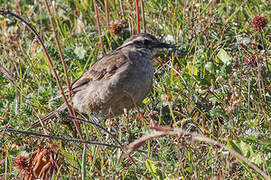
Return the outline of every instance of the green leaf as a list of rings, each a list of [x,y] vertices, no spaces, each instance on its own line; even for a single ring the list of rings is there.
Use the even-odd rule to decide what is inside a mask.
[[[239,146],[242,151],[244,155],[245,156],[250,159],[250,161],[258,165],[261,165],[263,162],[262,157],[261,159],[260,153],[253,151],[253,150],[252,146],[242,141],[239,144]]]
[[[157,173],[155,165],[151,162],[152,161],[147,159],[145,162],[146,168],[147,168],[149,172],[156,174]]]
[[[148,97],[146,98],[141,102],[144,104],[146,104],[152,100]]]
[[[84,146],[82,156],[81,171],[81,175],[83,180],[86,178],[86,144],[84,144]]]
[[[214,63],[212,62],[207,62],[205,65],[205,69],[211,73],[214,73],[215,72]]]
[[[221,48],[217,55],[217,56],[224,64],[229,65],[231,64],[231,60],[232,58],[230,56],[225,50]]]
[[[191,63],[188,63],[187,67],[188,66],[189,73],[190,75],[194,75],[197,76],[198,72],[198,68]]]
[[[239,144],[239,146],[242,151],[245,157],[246,156],[248,159],[250,157],[252,152],[253,152],[252,147],[248,144],[244,143],[246,142],[241,141]]]
[[[76,47],[74,51],[74,52],[77,56],[79,59],[83,59],[85,56],[87,52],[82,46],[80,47]]]
[[[47,71],[51,70],[50,69],[50,68],[46,59],[43,53],[44,52],[40,52],[37,54],[36,55],[34,59],[33,58],[35,64],[38,60],[39,61],[41,62],[37,63],[36,67],[37,69],[41,69]]]
[[[261,166],[263,163],[263,161],[261,157],[260,153],[256,153],[256,151],[251,157],[250,161],[254,163],[259,166]]]
[[[243,155],[242,151],[241,150],[238,146],[234,141],[228,141],[228,145],[232,147],[234,151],[235,151],[240,154]]]
[[[59,147],[59,148],[62,155],[70,161],[72,165],[77,166],[78,165],[76,161],[75,160],[74,156],[63,149],[61,141]]]

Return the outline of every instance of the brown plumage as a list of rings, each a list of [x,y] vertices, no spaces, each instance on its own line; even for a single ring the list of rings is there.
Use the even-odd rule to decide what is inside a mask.
[[[99,119],[111,117],[122,114],[124,109],[129,109],[143,100],[152,89],[153,76],[154,72],[152,60],[155,54],[155,49],[160,48],[172,48],[173,46],[159,41],[156,38],[149,34],[139,34],[133,36],[125,41],[122,45],[111,53],[105,56],[98,61],[86,72],[72,84],[72,99],[74,108],[78,111],[85,114],[92,114]],[[53,117],[57,113],[66,109],[66,105],[64,104],[40,120],[44,121],[45,121]],[[38,121],[32,125],[34,126],[38,125],[40,121]]]

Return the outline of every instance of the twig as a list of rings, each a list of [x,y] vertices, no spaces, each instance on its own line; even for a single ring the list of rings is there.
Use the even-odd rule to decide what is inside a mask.
[[[146,33],[146,26],[145,19],[144,6],[144,0],[140,0],[141,10],[142,21],[143,27],[143,32]]]
[[[84,140],[75,138],[68,138],[56,136],[52,136],[35,132],[31,132],[27,131],[18,130],[10,128],[5,128],[6,131],[13,133],[17,133],[29,135],[37,136],[46,138],[59,140],[64,141],[69,141],[78,143],[91,144],[102,146],[113,147],[122,149],[121,146],[116,145],[112,144],[103,143],[95,141]],[[147,154],[149,152],[142,150],[136,150],[139,152]]]
[[[75,138],[67,138],[56,136],[52,136],[48,135],[35,132],[31,132],[27,131],[18,130],[10,128],[6,128],[6,131],[14,133],[18,133],[23,134],[36,136],[43,137],[47,138],[60,140],[65,141],[69,141],[78,143],[91,144],[100,145],[110,147],[122,148],[121,147],[116,145],[103,143],[95,141],[84,140]]]
[[[261,41],[264,51],[265,55],[267,51],[266,46],[264,42],[263,33],[263,31],[261,31],[259,32]],[[270,73],[269,65],[268,62],[268,58],[265,58],[266,68],[267,68],[269,73]]]
[[[0,8],[0,13],[4,15],[10,15],[18,19],[26,25],[32,32],[36,37],[40,43],[43,49],[48,62],[52,70],[57,82],[57,84],[60,90],[60,92],[64,100],[64,101],[68,108],[69,106],[69,104],[62,87],[60,82],[59,77],[55,69],[54,68],[52,61],[44,44],[40,36],[35,29],[32,24],[23,19],[23,17],[10,11],[3,8]]]
[[[95,9],[96,18],[97,28],[98,26],[99,40],[100,46],[101,48],[102,56],[104,56],[104,50],[102,36],[101,28],[100,17],[98,7],[97,8],[96,0],[93,0],[94,9]]]
[[[110,25],[109,24],[109,17],[108,4],[108,0],[105,0],[105,6],[106,18],[106,22],[107,28],[108,30]]]
[[[86,120],[86,119],[76,117],[72,116],[69,116],[67,117],[73,120],[82,122],[91,124],[101,129],[110,135],[117,143],[118,145],[119,143],[120,148],[124,150],[122,151],[125,151],[125,148],[115,136],[110,132],[106,129],[100,125],[94,122]]]
[[[125,154],[127,154],[128,158],[129,157],[133,164],[135,164],[135,162],[133,158],[131,157],[129,153],[127,153],[125,147],[121,144],[119,140],[110,132],[100,125],[96,123],[86,120],[85,119],[72,116],[68,116],[68,118],[78,121],[81,121],[82,122],[91,124],[103,130],[110,135],[113,139],[114,140],[119,144],[119,146]]]
[[[119,0],[120,11],[121,13],[122,18],[125,18],[124,13],[122,2],[122,0]]]
[[[75,116],[75,112],[73,106],[71,94],[72,90],[71,89],[71,84],[69,79],[67,70],[67,66],[65,62],[64,58],[57,35],[56,30],[50,10],[47,0],[45,0],[46,7],[48,12],[50,24],[51,24],[54,34],[56,43],[60,57],[60,58],[62,62],[64,73],[66,78],[66,82],[68,90],[69,100],[71,104],[67,106],[68,109],[70,114],[74,116]],[[83,139],[83,137],[79,123],[76,121],[73,122],[76,128],[77,132],[78,132],[81,139]]]
[[[264,172],[252,163],[246,158],[240,154],[234,151],[225,145],[218,142],[210,138],[193,133],[188,132],[180,128],[173,128],[160,126],[156,126],[152,128],[158,131],[153,133],[142,137],[138,139],[131,143],[128,147],[127,152],[130,153],[134,152],[135,150],[141,146],[148,140],[161,137],[168,135],[175,136],[181,136],[179,135],[187,136],[191,137],[191,141],[195,141],[193,140],[209,143],[213,143],[211,144],[217,145],[230,152],[231,154],[240,159],[250,166],[253,169],[264,177],[265,179],[270,180],[270,177]]]
[[[8,70],[5,66],[1,65],[0,66],[0,72],[1,72],[7,76],[9,80],[13,82],[15,85],[16,80]],[[19,88],[21,89],[20,86]]]

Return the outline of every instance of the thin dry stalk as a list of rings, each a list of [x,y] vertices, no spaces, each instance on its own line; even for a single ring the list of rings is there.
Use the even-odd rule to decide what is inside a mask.
[[[0,13],[4,15],[11,15],[11,16],[16,18],[25,24],[32,32],[36,37],[41,45],[43,49],[47,60],[52,70],[57,82],[57,84],[60,90],[60,92],[67,106],[68,106],[68,101],[66,97],[63,89],[60,82],[59,77],[55,69],[54,68],[52,61],[44,44],[43,41],[40,36],[35,29],[32,24],[26,21],[23,17],[12,12],[3,8],[0,8]]]
[[[267,51],[266,46],[264,42],[263,32],[261,30],[260,35],[261,42],[264,50],[265,55]],[[270,58],[266,58],[265,60],[266,66],[267,69],[270,74],[270,72],[268,60]]]
[[[78,143],[89,144],[104,146],[111,147],[119,148],[121,147],[113,144],[108,144],[95,141],[84,140],[75,138],[68,138],[56,136],[52,136],[48,135],[35,132],[25,131],[19,130],[8,128],[5,129],[5,130],[12,133],[17,133],[29,135],[41,137],[52,139],[54,139],[64,141],[69,141]]]
[[[9,80],[13,82],[14,84],[16,81],[16,80],[8,70],[5,66],[1,65],[0,66],[0,72],[1,72],[7,76]]]
[[[158,131],[156,132],[155,132],[151,134],[144,136],[136,140],[129,144],[127,151],[128,154],[130,154],[136,150],[140,147],[145,144],[146,141],[161,137],[168,135],[168,133],[166,132]]]
[[[56,29],[53,20],[51,12],[49,7],[48,2],[49,1],[45,0],[46,7],[48,12],[50,24],[51,24],[54,34],[56,43],[60,57],[63,67],[64,73],[66,78],[66,82],[68,89],[69,100],[71,104],[72,105],[67,104],[67,108],[68,108],[70,114],[74,116],[75,116],[75,112],[73,106],[71,94],[72,90],[71,89],[71,84],[69,79],[67,70],[67,66],[65,62],[61,47],[60,46],[60,45],[56,31]],[[74,124],[78,133],[79,133],[80,138],[83,139],[83,137],[79,123],[77,121],[73,121]]]
[[[153,133],[142,137],[129,144],[127,151],[128,153],[132,153],[133,152],[144,144],[145,144],[146,141],[157,138],[169,135],[174,136],[188,136],[190,137],[190,141],[199,141],[213,144],[219,146],[228,151],[234,156],[240,159],[247,164],[253,169],[266,179],[270,180],[270,177],[264,172],[252,163],[246,158],[240,154],[234,151],[228,147],[212,139],[195,133],[191,133],[184,130],[180,128],[173,128],[160,126],[156,126],[152,128],[156,130],[157,131]]]
[[[96,17],[96,21],[98,29],[99,37],[99,43],[101,48],[102,56],[104,56],[104,50],[103,45],[102,34],[101,30],[100,17],[98,8],[95,0],[93,0],[93,3],[95,11]]]
[[[88,144],[101,145],[99,146],[113,147],[122,149],[122,147],[117,145],[104,143],[99,142],[95,141],[84,140],[75,138],[68,138],[56,136],[52,136],[45,134],[43,134],[35,132],[26,131],[18,130],[10,128],[5,128],[5,130],[11,133],[16,133],[29,135],[34,136],[42,137],[50,139],[54,139],[64,141],[68,141],[78,143]],[[139,152],[147,154],[149,152],[142,150],[136,150]]]
[[[136,164],[133,158],[130,154],[129,152],[128,154],[125,148],[117,138],[110,132],[106,129],[100,125],[96,123],[80,118],[71,116],[68,117],[74,120],[79,121],[81,121],[82,122],[91,124],[101,129],[107,133],[111,136],[113,140],[115,140],[124,153],[127,155],[133,164]]]
[[[108,30],[110,25],[109,24],[109,17],[108,4],[108,0],[105,0],[105,6],[106,18],[106,22],[107,28]]]
[[[136,164],[132,156],[127,152],[125,148],[117,138],[110,132],[106,129],[100,125],[91,121],[80,118],[73,116],[69,116],[67,117],[71,119],[74,121],[78,121],[91,124],[101,129],[111,136],[111,138],[115,141],[116,141],[119,146],[113,145],[111,143],[111,145],[94,141],[90,141],[81,139],[71,138],[67,138],[55,136],[50,136],[48,135],[35,132],[25,131],[17,130],[9,128],[4,129],[10,132],[31,135],[38,136],[52,139],[56,139],[66,141],[70,141],[80,143],[89,144],[93,144],[105,146],[120,148],[128,157],[134,165]],[[142,152],[146,153],[144,152],[146,151],[139,150],[137,151]]]
[[[123,7],[122,0],[119,0],[120,11],[121,13],[122,18],[126,17],[124,16],[124,12]]]
[[[146,26],[145,19],[144,6],[144,0],[140,0],[141,10],[142,21],[143,27],[143,32],[146,33]]]

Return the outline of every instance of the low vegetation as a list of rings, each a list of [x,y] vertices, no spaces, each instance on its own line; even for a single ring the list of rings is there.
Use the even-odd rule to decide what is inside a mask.
[[[85,143],[38,136],[32,132],[56,137],[81,139],[70,118],[60,116],[38,128],[31,128],[31,124],[55,109],[62,103],[62,99],[50,101],[59,91],[57,83],[40,44],[36,37],[23,22],[7,14],[0,15],[0,165],[0,179],[17,179],[21,177],[28,179],[40,178],[67,179],[178,179],[267,179],[271,173],[271,60],[271,30],[270,22],[271,2],[266,0],[243,1],[225,0],[217,1],[189,0],[175,1],[165,0],[157,1],[144,1],[145,27],[141,19],[141,32],[145,31],[177,46],[176,50],[162,52],[154,61],[155,71],[154,88],[150,95],[136,108],[123,115],[99,123],[111,134],[89,123],[81,123],[81,128]],[[131,0],[117,1],[65,0],[49,1],[49,6],[67,67],[70,80],[74,81],[105,53],[115,50],[125,39],[137,32],[138,25],[135,2]],[[37,0],[26,1],[14,0],[0,2],[0,7],[20,15],[35,28],[43,40],[64,88],[66,87],[63,69],[45,2]],[[131,153],[129,157],[120,147],[116,140]],[[27,135],[13,130],[28,131]],[[104,143],[96,146],[89,141]],[[234,152],[248,160],[241,159]]]

